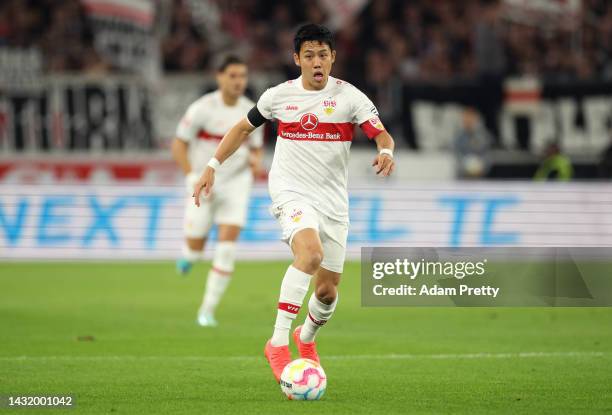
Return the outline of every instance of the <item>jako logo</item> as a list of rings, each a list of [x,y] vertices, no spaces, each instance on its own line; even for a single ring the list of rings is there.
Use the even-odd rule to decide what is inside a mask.
[[[285,109],[287,111],[294,111],[298,110],[298,106],[294,105],[287,105]]]
[[[304,130],[309,131],[315,129],[318,125],[319,121],[317,116],[311,113],[306,113],[301,117],[300,122],[301,125]]]

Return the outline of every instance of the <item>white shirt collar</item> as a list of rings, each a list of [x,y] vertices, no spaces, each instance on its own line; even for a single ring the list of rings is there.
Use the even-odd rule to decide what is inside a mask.
[[[331,76],[328,76],[328,78],[327,82],[325,86],[322,90],[308,90],[304,88],[302,81],[302,75],[295,80],[296,85],[299,89],[306,92],[311,93],[319,93],[325,91],[326,91],[335,83],[336,79]]]

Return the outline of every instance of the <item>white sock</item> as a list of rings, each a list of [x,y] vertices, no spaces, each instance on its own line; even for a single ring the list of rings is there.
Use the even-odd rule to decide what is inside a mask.
[[[289,333],[293,321],[297,316],[309,287],[312,276],[299,270],[291,265],[288,268],[282,281],[278,305],[277,316],[273,334],[271,341],[271,345],[276,347],[281,346],[288,345],[289,341]]]
[[[314,293],[313,293],[310,298],[308,305],[308,310],[309,312],[302,327],[300,335],[300,340],[305,343],[313,342],[318,331],[331,317],[336,307],[338,301],[338,297],[329,305],[322,302],[317,299]]]
[[[202,254],[202,252],[201,251],[193,250],[186,244],[185,244],[182,249],[182,253],[183,259],[184,259],[190,262],[194,262],[200,259]]]
[[[218,242],[215,250],[212,267],[208,274],[205,292],[202,305],[199,311],[209,314],[214,314],[215,310],[221,299],[228,285],[231,280],[231,276],[234,269],[236,250],[236,246],[235,242],[228,241]]]

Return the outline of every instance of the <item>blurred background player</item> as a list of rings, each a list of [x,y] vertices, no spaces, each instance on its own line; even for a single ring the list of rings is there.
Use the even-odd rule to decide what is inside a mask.
[[[191,200],[195,185],[207,162],[214,153],[218,143],[231,126],[243,118],[254,103],[243,95],[247,85],[247,65],[237,56],[227,56],[219,66],[216,78],[218,89],[201,97],[190,106],[178,125],[176,136],[171,146],[174,159],[185,175],[187,198],[184,215],[184,225],[185,243],[182,256],[176,263],[177,271],[182,275],[188,274],[196,260],[201,258],[212,224],[218,225],[218,241],[215,248],[212,265],[208,275],[203,301],[198,313],[198,323],[203,326],[216,326],[215,310],[229,283],[234,267],[236,251],[236,241],[245,222],[252,182],[261,166],[263,138],[261,129],[252,132],[246,145],[241,146],[218,172],[218,190],[203,198],[199,210]]]
[[[368,138],[375,141],[379,152],[372,164],[380,176],[388,176],[394,169],[393,151],[394,142],[379,120],[377,109],[366,95],[349,83],[329,76],[336,57],[333,35],[326,27],[316,24],[307,24],[299,28],[294,38],[294,64],[300,68],[301,76],[278,85],[265,91],[245,118],[235,125],[222,140],[196,186],[194,197],[197,205],[201,204],[200,193],[209,194],[215,181],[216,171],[240,146],[254,129],[273,119],[278,121],[278,136],[269,177],[269,190],[272,201],[271,211],[281,225],[283,241],[290,245],[294,258],[293,263],[288,267],[282,280],[273,335],[265,346],[265,355],[277,381],[286,365],[292,360],[288,346],[290,329],[300,310],[312,279],[315,287],[308,303],[308,314],[303,324],[295,329],[293,338],[301,357],[319,361],[315,340],[316,333],[331,317],[337,305],[338,293],[337,288],[343,271],[348,233],[349,217],[347,182],[349,153],[356,123]]]
[[[480,179],[486,176],[490,164],[489,155],[492,140],[490,135],[480,118],[479,114],[475,108],[471,107],[466,107],[462,113],[462,124],[455,138],[454,147],[456,158],[457,177],[463,179]]]

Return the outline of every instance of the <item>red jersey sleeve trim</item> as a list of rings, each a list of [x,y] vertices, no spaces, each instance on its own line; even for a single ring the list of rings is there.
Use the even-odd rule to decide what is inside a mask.
[[[382,123],[377,116],[370,119],[360,124],[360,127],[369,139],[373,139],[382,132],[386,130],[385,129]]]

